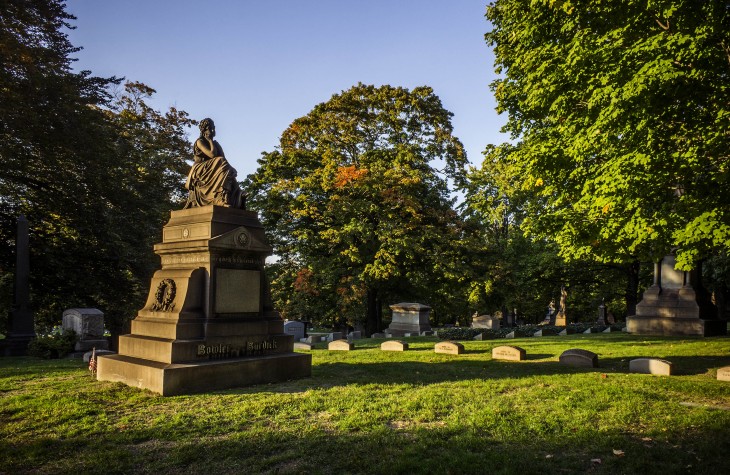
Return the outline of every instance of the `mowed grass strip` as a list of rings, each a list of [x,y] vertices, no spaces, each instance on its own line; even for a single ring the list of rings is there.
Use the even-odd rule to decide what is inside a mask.
[[[120,384],[95,381],[80,360],[45,361],[31,358],[0,358],[0,473],[302,473],[662,473],[730,473],[730,383],[715,380],[717,368],[730,365],[730,338],[691,338],[645,337],[614,333],[463,342],[466,352],[460,356],[435,354],[433,338],[407,338],[411,349],[405,352],[382,352],[378,347],[383,340],[356,340],[356,349],[347,353],[313,349],[313,376],[307,379],[210,393],[165,398]],[[676,376],[666,377],[628,373],[629,359],[653,356],[673,361]],[[568,348],[582,348],[598,353],[600,368],[576,368],[560,365],[558,356]],[[491,360],[491,348],[504,344],[522,346],[527,352],[527,361],[513,362]]]

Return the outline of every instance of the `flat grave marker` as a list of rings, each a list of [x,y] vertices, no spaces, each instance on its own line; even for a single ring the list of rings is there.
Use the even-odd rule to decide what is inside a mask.
[[[570,366],[581,367],[598,367],[598,356],[593,352],[586,350],[574,348],[565,351],[560,355],[559,360],[560,363]]]
[[[717,371],[717,380],[726,381],[730,381],[730,366],[726,366],[726,367],[719,368]]]
[[[409,349],[409,346],[407,342],[399,340],[388,340],[390,341],[383,342],[379,348],[383,351],[405,351]]]
[[[668,376],[672,374],[672,364],[670,361],[653,358],[640,358],[636,359],[630,360],[629,365],[629,371],[633,373],[638,373],[660,375]]]
[[[504,360],[513,361],[522,361],[526,359],[526,351],[522,348],[516,346],[502,345],[504,346],[499,346],[492,349],[492,359]]]
[[[349,351],[354,350],[355,347],[354,344],[346,340],[340,339],[329,342],[328,346],[328,350],[333,351]]]
[[[435,353],[459,355],[464,352],[464,348],[462,344],[457,342],[451,341],[445,341],[437,343],[434,348]]]

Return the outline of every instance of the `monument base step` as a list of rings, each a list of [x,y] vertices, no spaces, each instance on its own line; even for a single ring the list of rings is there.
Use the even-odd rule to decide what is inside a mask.
[[[167,396],[205,392],[266,383],[273,383],[311,376],[311,354],[287,353],[243,358],[169,364],[121,355],[99,356],[97,366],[97,380],[101,381],[122,382],[130,386],[149,390]]]
[[[680,336],[686,335],[711,336],[726,335],[728,322],[724,320],[708,320],[697,318],[684,318],[652,316],[629,316],[627,319],[627,329],[628,333],[647,335]]]

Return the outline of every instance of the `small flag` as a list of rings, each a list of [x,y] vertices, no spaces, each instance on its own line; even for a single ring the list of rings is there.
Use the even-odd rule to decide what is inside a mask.
[[[97,364],[95,351],[95,347],[93,348],[92,349],[92,353],[89,360],[89,371],[91,371],[92,375],[96,374],[97,370]]]

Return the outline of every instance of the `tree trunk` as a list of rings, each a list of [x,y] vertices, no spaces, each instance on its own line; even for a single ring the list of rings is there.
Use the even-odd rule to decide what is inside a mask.
[[[369,288],[367,290],[367,304],[366,327],[366,332],[368,337],[379,330],[378,313],[378,303],[377,290]]]
[[[636,306],[638,302],[638,292],[639,282],[640,262],[638,261],[634,261],[626,266],[627,281],[625,295],[625,300],[627,312],[627,316],[632,316],[636,314]]]

